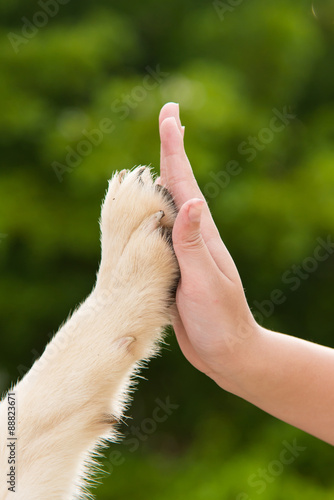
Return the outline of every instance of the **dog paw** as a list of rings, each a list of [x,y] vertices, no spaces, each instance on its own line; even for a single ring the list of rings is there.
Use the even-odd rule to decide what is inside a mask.
[[[116,297],[121,296],[126,305],[122,305],[120,309],[132,308],[141,296],[142,304],[151,304],[150,294],[156,294],[155,303],[150,309],[162,309],[171,302],[171,297],[175,291],[179,275],[179,270],[172,246],[172,229],[177,212],[173,199],[167,189],[154,183],[149,167],[138,167],[130,171],[116,172],[110,181],[109,186],[102,208],[100,224],[101,232],[102,259],[97,281],[97,285],[104,289],[113,289]],[[127,290],[127,297],[131,296],[132,304],[124,295],[123,290]],[[137,310],[141,309],[141,305],[137,305]]]

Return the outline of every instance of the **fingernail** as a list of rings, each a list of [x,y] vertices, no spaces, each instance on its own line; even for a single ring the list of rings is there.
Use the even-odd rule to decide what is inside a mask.
[[[178,112],[178,121],[181,128],[182,130],[184,127],[182,125],[180,118],[180,107],[179,103],[176,103]]]
[[[188,216],[190,221],[194,223],[199,223],[201,219],[201,215],[203,208],[204,204],[203,200],[198,199],[198,200],[190,205],[188,211]]]
[[[184,138],[185,130],[185,126],[182,126],[181,128],[182,130],[182,134]]]
[[[175,102],[171,102],[169,103],[176,107],[177,111],[178,116],[179,114],[179,103]]]

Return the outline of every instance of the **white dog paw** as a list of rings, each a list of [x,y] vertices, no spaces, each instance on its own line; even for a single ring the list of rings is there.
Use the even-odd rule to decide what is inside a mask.
[[[97,283],[100,288],[111,290],[118,301],[120,296],[125,304],[120,306],[123,310],[133,309],[135,302],[137,311],[142,310],[142,305],[147,303],[146,310],[153,312],[158,308],[163,311],[171,302],[171,298],[175,292],[179,276],[179,268],[173,251],[171,234],[173,225],[177,212],[174,202],[169,192],[163,187],[154,183],[150,169],[146,167],[138,167],[130,171],[116,172],[109,183],[109,188],[103,203],[100,225],[101,229],[102,257]],[[155,293],[154,304],[150,298]],[[132,303],[128,302],[131,296]]]

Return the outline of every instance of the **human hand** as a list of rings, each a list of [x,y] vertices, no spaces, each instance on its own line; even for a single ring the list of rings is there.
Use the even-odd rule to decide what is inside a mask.
[[[181,280],[176,294],[177,314],[173,324],[179,345],[184,355],[195,367],[215,380],[219,379],[219,384],[228,388],[228,382],[236,370],[240,370],[243,356],[246,352],[246,346],[256,334],[258,327],[247,304],[240,278],[236,267],[218,232],[205,199],[198,186],[184,148],[183,140],[184,130],[180,122],[178,104],[168,103],[161,110],[159,120],[161,143],[161,175],[160,182],[168,188],[173,196],[179,211],[173,230],[173,241],[175,252],[181,269]]]
[[[160,112],[161,158],[161,181],[172,193],[179,210],[173,229],[173,242],[181,273],[181,278],[176,295],[177,313],[173,324],[180,347],[187,359],[197,368],[209,376],[223,388],[247,400],[278,418],[334,445],[334,436],[332,419],[334,404],[332,385],[327,382],[334,378],[334,350],[288,335],[267,330],[256,323],[247,304],[239,274],[233,261],[220,237],[204,198],[197,184],[183,146],[183,129],[179,119],[178,104],[168,102]]]

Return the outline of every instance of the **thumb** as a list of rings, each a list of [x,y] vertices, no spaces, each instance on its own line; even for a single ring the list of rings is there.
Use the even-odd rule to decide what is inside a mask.
[[[205,203],[202,199],[194,198],[183,204],[175,221],[172,234],[174,250],[181,270],[181,275],[188,270],[193,272],[199,271],[210,264],[212,269],[213,260],[201,235],[201,214]]]

